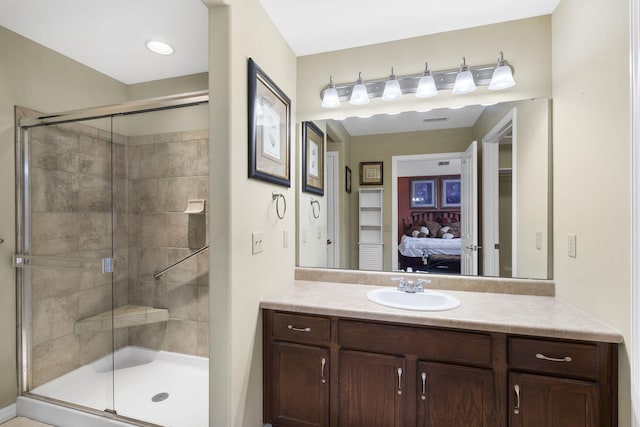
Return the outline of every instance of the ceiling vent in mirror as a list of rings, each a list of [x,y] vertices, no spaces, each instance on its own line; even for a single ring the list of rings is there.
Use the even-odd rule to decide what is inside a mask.
[[[438,164],[438,166],[446,166],[450,165],[450,162],[448,161],[440,161]]]

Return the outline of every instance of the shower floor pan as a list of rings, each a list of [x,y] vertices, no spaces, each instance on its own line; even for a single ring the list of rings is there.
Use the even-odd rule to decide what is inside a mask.
[[[32,390],[34,394],[100,410],[115,408],[118,415],[168,427],[208,427],[208,418],[209,360],[205,358],[132,346],[128,346],[116,351],[113,356],[109,355],[57,378]],[[53,420],[41,420],[46,423]],[[58,423],[62,427],[67,427],[62,423]]]

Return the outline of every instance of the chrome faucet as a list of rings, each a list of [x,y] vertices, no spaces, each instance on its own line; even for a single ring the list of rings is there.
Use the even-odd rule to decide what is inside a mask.
[[[430,283],[430,280],[419,279],[415,282],[412,280],[405,280],[404,277],[400,277],[396,278],[392,278],[392,280],[400,282],[398,284],[397,290],[409,293],[424,292],[423,283]]]

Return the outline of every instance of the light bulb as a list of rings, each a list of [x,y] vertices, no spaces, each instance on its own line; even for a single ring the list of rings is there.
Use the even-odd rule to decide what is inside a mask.
[[[402,96],[402,93],[400,85],[395,75],[392,66],[391,73],[390,77],[385,84],[385,86],[382,97],[383,100],[390,102],[399,100]]]
[[[341,105],[338,93],[334,83],[333,84],[332,76],[330,76],[330,82],[328,88],[325,90],[321,106],[324,108],[337,108]]]
[[[515,81],[514,81],[511,68],[507,65],[505,63],[502,52],[500,52],[496,68],[493,73],[491,81],[488,88],[490,90],[500,90],[512,87],[515,85]]]
[[[463,56],[460,69],[457,75],[452,92],[454,94],[465,94],[470,93],[476,90],[476,86],[472,74],[468,69],[465,58]]]
[[[363,80],[359,72],[359,76],[355,86],[354,86],[352,90],[352,94],[349,102],[353,105],[364,105],[369,102],[369,98],[366,86],[364,85]]]
[[[428,69],[428,65],[429,64],[425,63],[425,70],[422,77],[420,78],[417,89],[415,95],[418,98],[426,98],[435,96],[438,92],[436,87],[435,82]]]

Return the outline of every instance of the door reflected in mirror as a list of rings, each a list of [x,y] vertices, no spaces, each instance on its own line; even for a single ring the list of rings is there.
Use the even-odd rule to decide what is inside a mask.
[[[328,213],[319,219],[308,216],[306,206],[310,195],[300,193],[298,215],[298,265],[304,267],[320,267],[390,271],[421,271],[430,273],[552,279],[551,262],[550,133],[550,100],[541,98],[482,106],[477,105],[456,109],[436,109],[428,111],[314,122],[326,133],[326,157],[330,166],[326,172],[326,192],[321,203]],[[362,185],[358,172],[362,163],[381,162],[382,185]],[[370,201],[371,190],[379,190],[380,210],[362,203]],[[368,237],[378,234],[382,237],[373,244]],[[351,178],[352,192],[347,192],[347,178]],[[354,171],[354,177],[346,177],[346,170]],[[363,199],[361,190],[366,190],[367,197]]]

